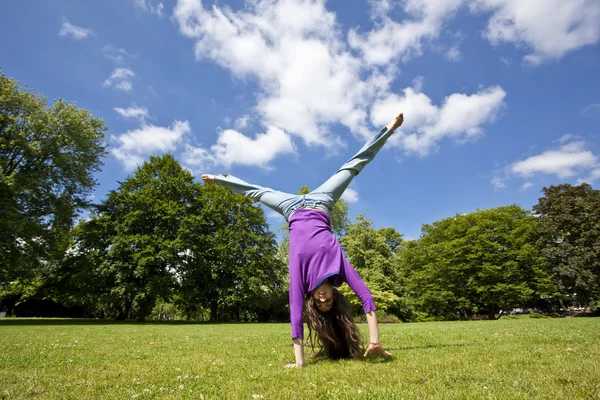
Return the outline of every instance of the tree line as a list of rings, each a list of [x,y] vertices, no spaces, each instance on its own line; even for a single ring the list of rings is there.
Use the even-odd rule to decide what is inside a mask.
[[[248,199],[214,185],[203,185],[171,155],[152,157],[96,204],[89,197],[96,183],[93,177],[101,168],[106,151],[104,122],[89,112],[61,99],[48,107],[46,100],[0,72],[0,311],[19,316],[68,316],[142,320],[168,318],[217,321],[284,321],[288,319],[287,290],[287,227],[282,225],[279,245],[269,227],[262,208]],[[568,184],[546,187],[531,211],[514,204],[449,217],[423,226],[418,240],[407,240],[393,227],[376,229],[368,217],[359,213],[352,222],[348,217],[349,204],[340,199],[332,215],[332,228],[350,260],[370,288],[381,313],[406,321],[462,319],[485,317],[495,319],[508,310],[518,307],[554,311],[573,305],[597,307],[600,296],[600,192],[584,182],[576,187]],[[346,285],[341,288],[359,315],[362,306]],[[303,186],[298,193],[307,193],[309,189]]]

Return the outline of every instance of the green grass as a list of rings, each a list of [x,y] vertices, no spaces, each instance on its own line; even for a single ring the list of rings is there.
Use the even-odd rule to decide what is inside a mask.
[[[181,398],[200,399],[313,399],[336,398],[363,399],[600,399],[600,319],[591,318],[536,319],[520,318],[495,321],[455,322],[380,325],[382,344],[394,354],[393,360],[310,361],[305,369],[285,369],[281,366],[294,359],[288,324],[130,324],[69,320],[0,320],[0,398],[81,399]]]

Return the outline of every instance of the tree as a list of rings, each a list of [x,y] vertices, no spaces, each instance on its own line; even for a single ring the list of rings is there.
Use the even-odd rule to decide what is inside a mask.
[[[68,233],[77,214],[88,205],[86,199],[96,183],[93,174],[101,167],[101,159],[105,154],[104,133],[106,129],[104,122],[85,110],[59,99],[51,107],[47,107],[45,98],[19,86],[15,80],[6,77],[0,70],[0,282],[6,282],[35,271],[40,262],[51,257],[53,252],[60,252],[68,241]]]
[[[285,298],[282,302],[286,287],[284,279],[286,271],[285,266],[277,257],[277,247],[274,235],[268,231],[268,224],[261,208],[254,205],[252,200],[215,185],[204,185],[191,205],[195,212],[188,215],[182,222],[182,238],[188,246],[188,252],[180,271],[180,288],[176,303],[188,316],[197,313],[201,307],[210,310],[210,321],[229,320],[273,320],[285,312]]]
[[[67,256],[47,277],[43,293],[62,303],[78,303],[94,309],[93,314],[120,319],[134,317],[141,321],[148,317],[157,303],[175,304],[182,315],[193,319],[208,314],[211,320],[272,320],[281,315],[286,306],[281,300],[284,289],[284,265],[276,259],[277,247],[261,208],[254,205],[252,201],[215,185],[204,186],[196,182],[191,174],[182,168],[170,154],[160,157],[153,157],[111,192],[88,220],[81,223],[73,232],[73,241]]]
[[[600,296],[600,191],[592,189],[590,185],[584,183],[578,186],[573,186],[566,184],[556,186],[544,187],[542,191],[544,195],[534,207],[540,232],[539,248],[550,264],[560,290],[563,299],[572,299],[582,304],[587,304]]]
[[[61,259],[54,260],[40,275],[41,285],[34,297],[52,301],[58,304],[68,307],[82,307],[84,311],[83,316],[93,316],[107,318],[114,318],[120,315],[122,308],[121,298],[111,293],[114,283],[114,278],[110,273],[110,264],[109,251],[111,247],[111,240],[115,234],[113,223],[108,215],[92,212],[88,220],[83,220],[71,231],[71,239],[69,248]]]
[[[102,208],[109,215],[114,228],[114,235],[111,239],[108,254],[110,262],[107,266],[114,280],[113,293],[122,299],[125,306],[121,318],[127,317],[134,309],[138,320],[144,320],[150,313],[158,298],[169,300],[176,283],[176,274],[184,261],[189,244],[183,241],[181,235],[182,223],[193,210],[191,206],[199,190],[199,184],[194,182],[194,177],[180,166],[173,156],[167,154],[161,157],[153,157],[122,183],[117,190],[111,192]]]
[[[403,283],[395,264],[396,252],[400,250],[403,243],[402,235],[394,228],[390,227],[375,230],[371,220],[360,214],[355,217],[355,222],[349,225],[345,236],[341,239],[341,243],[345,249],[348,260],[361,276],[369,288],[379,309],[387,313],[393,314],[404,320],[409,320],[411,312],[407,307],[403,298],[404,292]],[[362,308],[357,297],[352,294],[351,289],[345,286],[341,289],[358,313]]]
[[[401,272],[406,277],[408,292],[415,299],[419,310],[431,316],[446,319],[466,316],[482,312],[493,320],[499,311],[525,305],[532,300],[552,293],[553,288],[546,264],[534,245],[538,234],[535,219],[519,206],[511,205],[456,216],[423,226],[421,238],[407,246],[402,252],[400,259]]]

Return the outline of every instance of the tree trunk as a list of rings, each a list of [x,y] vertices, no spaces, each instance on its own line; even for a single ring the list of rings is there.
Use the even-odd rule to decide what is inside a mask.
[[[120,310],[116,318],[116,320],[124,320],[128,318],[132,305],[133,300],[127,300],[125,303],[124,307]]]
[[[496,306],[495,305],[491,305],[489,310],[488,313],[488,319],[491,320],[495,320],[497,319],[495,314],[496,310]]]
[[[146,309],[148,308],[146,303],[144,303],[139,305],[138,313],[137,318],[137,322],[145,322],[146,314],[147,314]]]
[[[156,299],[153,297],[147,297],[146,300],[140,303],[139,306],[138,314],[137,319],[138,322],[145,322],[147,316],[150,315],[156,303]]]
[[[217,311],[218,305],[217,301],[211,301],[210,306],[210,315],[209,322],[217,322]]]

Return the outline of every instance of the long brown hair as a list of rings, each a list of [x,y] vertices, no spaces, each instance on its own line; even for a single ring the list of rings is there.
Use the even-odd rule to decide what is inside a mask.
[[[362,343],[362,337],[353,319],[350,306],[344,296],[334,287],[333,290],[333,304],[331,309],[326,312],[322,312],[317,309],[317,303],[310,294],[307,301],[306,313],[309,332],[308,340],[314,353],[317,348],[316,357],[324,356],[335,360],[345,358],[354,357],[360,354],[359,348]]]

